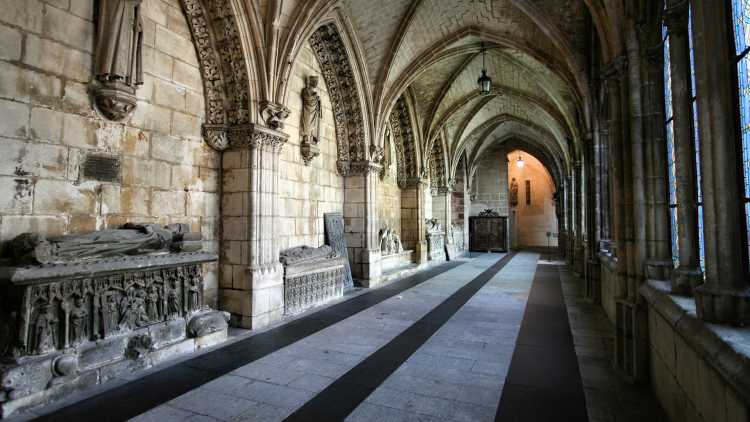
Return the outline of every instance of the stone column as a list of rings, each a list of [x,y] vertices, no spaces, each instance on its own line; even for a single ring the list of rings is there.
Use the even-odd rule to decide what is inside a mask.
[[[225,129],[203,129],[213,131],[213,135],[223,132],[220,136],[228,138],[228,147],[222,157],[222,224],[221,277],[219,300],[221,308],[231,313],[232,323],[243,328],[259,329],[281,318],[283,314],[283,269],[279,261],[279,245],[277,233],[281,230],[278,216],[279,176],[280,153],[288,137],[285,133],[252,124]]]
[[[609,152],[610,213],[612,214],[610,230],[611,239],[610,248],[611,253],[616,261],[617,288],[619,297],[625,297],[627,293],[624,281],[627,277],[625,235],[625,224],[624,181],[625,175],[623,161],[623,116],[624,112],[622,99],[624,90],[622,86],[625,81],[627,64],[626,57],[620,56],[611,61],[603,71],[604,77],[607,84],[609,104],[609,120],[608,124]]]
[[[401,183],[401,211],[402,243],[405,249],[414,251],[415,260],[417,264],[422,265],[428,263],[428,251],[425,232],[425,214],[424,193],[428,186],[426,181],[418,178]]]
[[[644,54],[645,58],[642,62],[646,76],[644,83],[644,115],[643,119],[644,127],[646,175],[647,226],[647,257],[645,275],[648,279],[659,280],[670,280],[673,267],[671,256],[671,238],[667,184],[665,180],[668,171],[666,154],[663,105],[664,101],[664,76],[663,45],[660,43],[647,49]]]
[[[586,226],[585,271],[585,298],[592,303],[600,303],[601,297],[601,292],[599,272],[599,241],[596,216],[597,216],[596,197],[596,187],[595,143],[593,135],[590,132],[585,138],[584,151],[585,155],[584,160],[586,167],[586,207],[585,222]]]
[[[736,88],[733,82],[736,78],[733,45],[733,29],[729,23],[732,15],[729,2],[691,1],[693,14],[700,138],[702,187],[704,206],[705,265],[706,269],[705,283],[694,290],[698,316],[706,322],[719,323],[747,324],[750,320],[750,294],[747,283],[748,266],[744,230],[745,226],[741,167],[742,151],[739,138],[740,130],[739,114],[735,108]]]
[[[699,249],[697,179],[695,156],[691,86],[690,51],[688,25],[688,0],[673,1],[668,7],[665,14],[665,22],[668,28],[670,45],[670,63],[666,64],[670,66],[673,113],[675,160],[675,168],[677,207],[679,266],[672,274],[672,292],[680,294],[690,294],[702,281],[702,273],[699,261]]]
[[[350,259],[353,275],[363,287],[373,288],[380,283],[381,275],[380,259],[381,255],[379,244],[378,193],[379,173],[383,166],[373,162],[363,161],[351,163],[350,172],[345,176],[344,185],[344,211],[345,233],[347,237],[347,245],[350,250]]]
[[[445,235],[445,245],[447,256],[449,260],[455,258],[457,253],[454,242],[452,232],[452,199],[453,191],[452,186],[443,186],[438,187],[433,197],[433,218],[438,219],[443,226]]]
[[[584,232],[584,220],[586,217],[584,197],[585,188],[584,185],[584,178],[585,172],[581,161],[577,161],[574,167],[575,201],[575,219],[574,223],[575,227],[574,250],[575,257],[574,260],[574,268],[577,274],[581,277],[585,277],[585,255]]]

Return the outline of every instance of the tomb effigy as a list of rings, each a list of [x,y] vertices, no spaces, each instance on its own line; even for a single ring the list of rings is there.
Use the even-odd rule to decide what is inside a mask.
[[[331,248],[345,259],[345,272],[344,289],[350,289],[354,287],[349,259],[346,239],[344,233],[344,221],[343,214],[338,211],[333,213],[324,213],[325,244],[331,246]]]
[[[346,277],[346,260],[330,246],[325,245],[318,248],[303,246],[283,250],[280,254],[280,261],[284,267],[284,311],[286,315],[293,315],[343,296]]]
[[[203,301],[203,264],[216,261],[218,256],[202,251],[200,233],[191,233],[186,225],[165,226],[127,224],[121,228],[46,238],[42,235],[25,233],[10,242],[12,257],[0,266],[0,415],[4,418],[16,413],[50,403],[78,390],[107,381],[130,372],[145,369],[167,359],[218,343],[226,339],[228,314],[210,309]]]
[[[387,271],[403,267],[412,263],[413,250],[404,250],[401,241],[400,236],[393,230],[389,228],[380,229],[379,233],[381,256],[381,267],[383,271]]]

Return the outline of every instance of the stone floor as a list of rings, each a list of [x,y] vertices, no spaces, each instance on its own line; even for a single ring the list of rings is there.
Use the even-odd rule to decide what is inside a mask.
[[[555,420],[582,420],[601,421],[639,421],[664,420],[650,393],[621,383],[609,367],[612,328],[601,310],[582,301],[580,283],[562,266],[540,260],[537,253],[523,252],[509,255],[488,254],[469,259],[461,259],[366,292],[341,303],[308,314],[286,324],[120,386],[102,394],[41,416],[47,420],[124,420],[165,422],[172,421],[272,421],[288,420],[409,421],[440,421],[547,420],[543,414],[498,412],[498,405],[522,400],[554,412],[554,405],[576,388],[585,392],[585,401],[566,403],[570,409],[558,411]],[[560,378],[566,386],[557,391],[547,388],[541,393],[531,390],[519,396],[503,390],[509,371],[515,384],[524,384],[524,367],[536,366],[514,356],[529,340],[519,339],[519,332],[544,337],[546,330],[533,306],[539,301],[557,300],[564,318],[567,303],[569,324],[549,324],[562,338],[541,349],[550,356],[571,355],[573,372],[558,373],[558,368],[547,365],[544,376]]]

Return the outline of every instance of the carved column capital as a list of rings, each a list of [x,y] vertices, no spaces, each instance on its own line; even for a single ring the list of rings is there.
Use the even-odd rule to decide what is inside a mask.
[[[427,182],[426,179],[418,177],[413,177],[411,178],[399,178],[398,183],[399,188],[404,189],[412,189],[423,188],[427,186]]]
[[[214,149],[220,152],[229,149],[252,148],[259,148],[263,149],[268,148],[276,153],[280,153],[288,138],[287,134],[255,124],[235,125],[230,126],[224,125],[214,125],[204,124],[202,128],[202,132],[205,142]]]
[[[372,173],[379,173],[383,168],[382,164],[372,161],[367,160],[359,161],[338,160],[337,163],[338,170],[341,175],[345,177],[349,176],[364,175]]]

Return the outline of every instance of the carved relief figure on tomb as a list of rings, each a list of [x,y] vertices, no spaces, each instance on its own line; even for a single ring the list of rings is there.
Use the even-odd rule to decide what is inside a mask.
[[[200,283],[200,279],[196,277],[189,277],[188,292],[188,311],[195,311],[199,310],[201,306],[200,299],[200,289],[201,291]]]
[[[55,314],[54,307],[49,304],[44,304],[38,308],[37,316],[33,328],[31,350],[36,354],[41,354],[56,349],[58,330],[58,319]]]
[[[514,207],[518,205],[518,183],[517,183],[515,178],[513,178],[511,182],[510,188],[509,203],[511,207]]]
[[[142,0],[99,0],[98,5],[97,36],[97,42],[95,54],[95,77],[102,82],[117,82],[133,87],[143,83],[143,65],[142,61],[143,39],[143,24],[141,16],[141,8]]]
[[[179,317],[181,311],[180,307],[179,298],[179,294],[177,286],[177,281],[174,277],[170,277],[170,278],[167,296],[167,313],[169,318],[175,318]]]
[[[305,87],[302,91],[302,97],[303,101],[302,114],[300,133],[303,142],[309,142],[314,144],[318,144],[320,131],[320,121],[322,117],[322,109],[320,97],[317,92],[318,76],[308,76],[305,81]]]
[[[118,305],[116,297],[111,294],[106,296],[106,309],[105,313],[106,317],[105,330],[105,337],[119,330],[119,324],[120,314]]]
[[[76,296],[74,300],[70,315],[69,341],[73,344],[77,344],[86,340],[88,331],[88,315],[89,315],[84,298]]]
[[[159,310],[159,294],[156,285],[151,285],[148,291],[146,298],[146,309],[149,320],[156,321],[161,319],[161,313]]]

